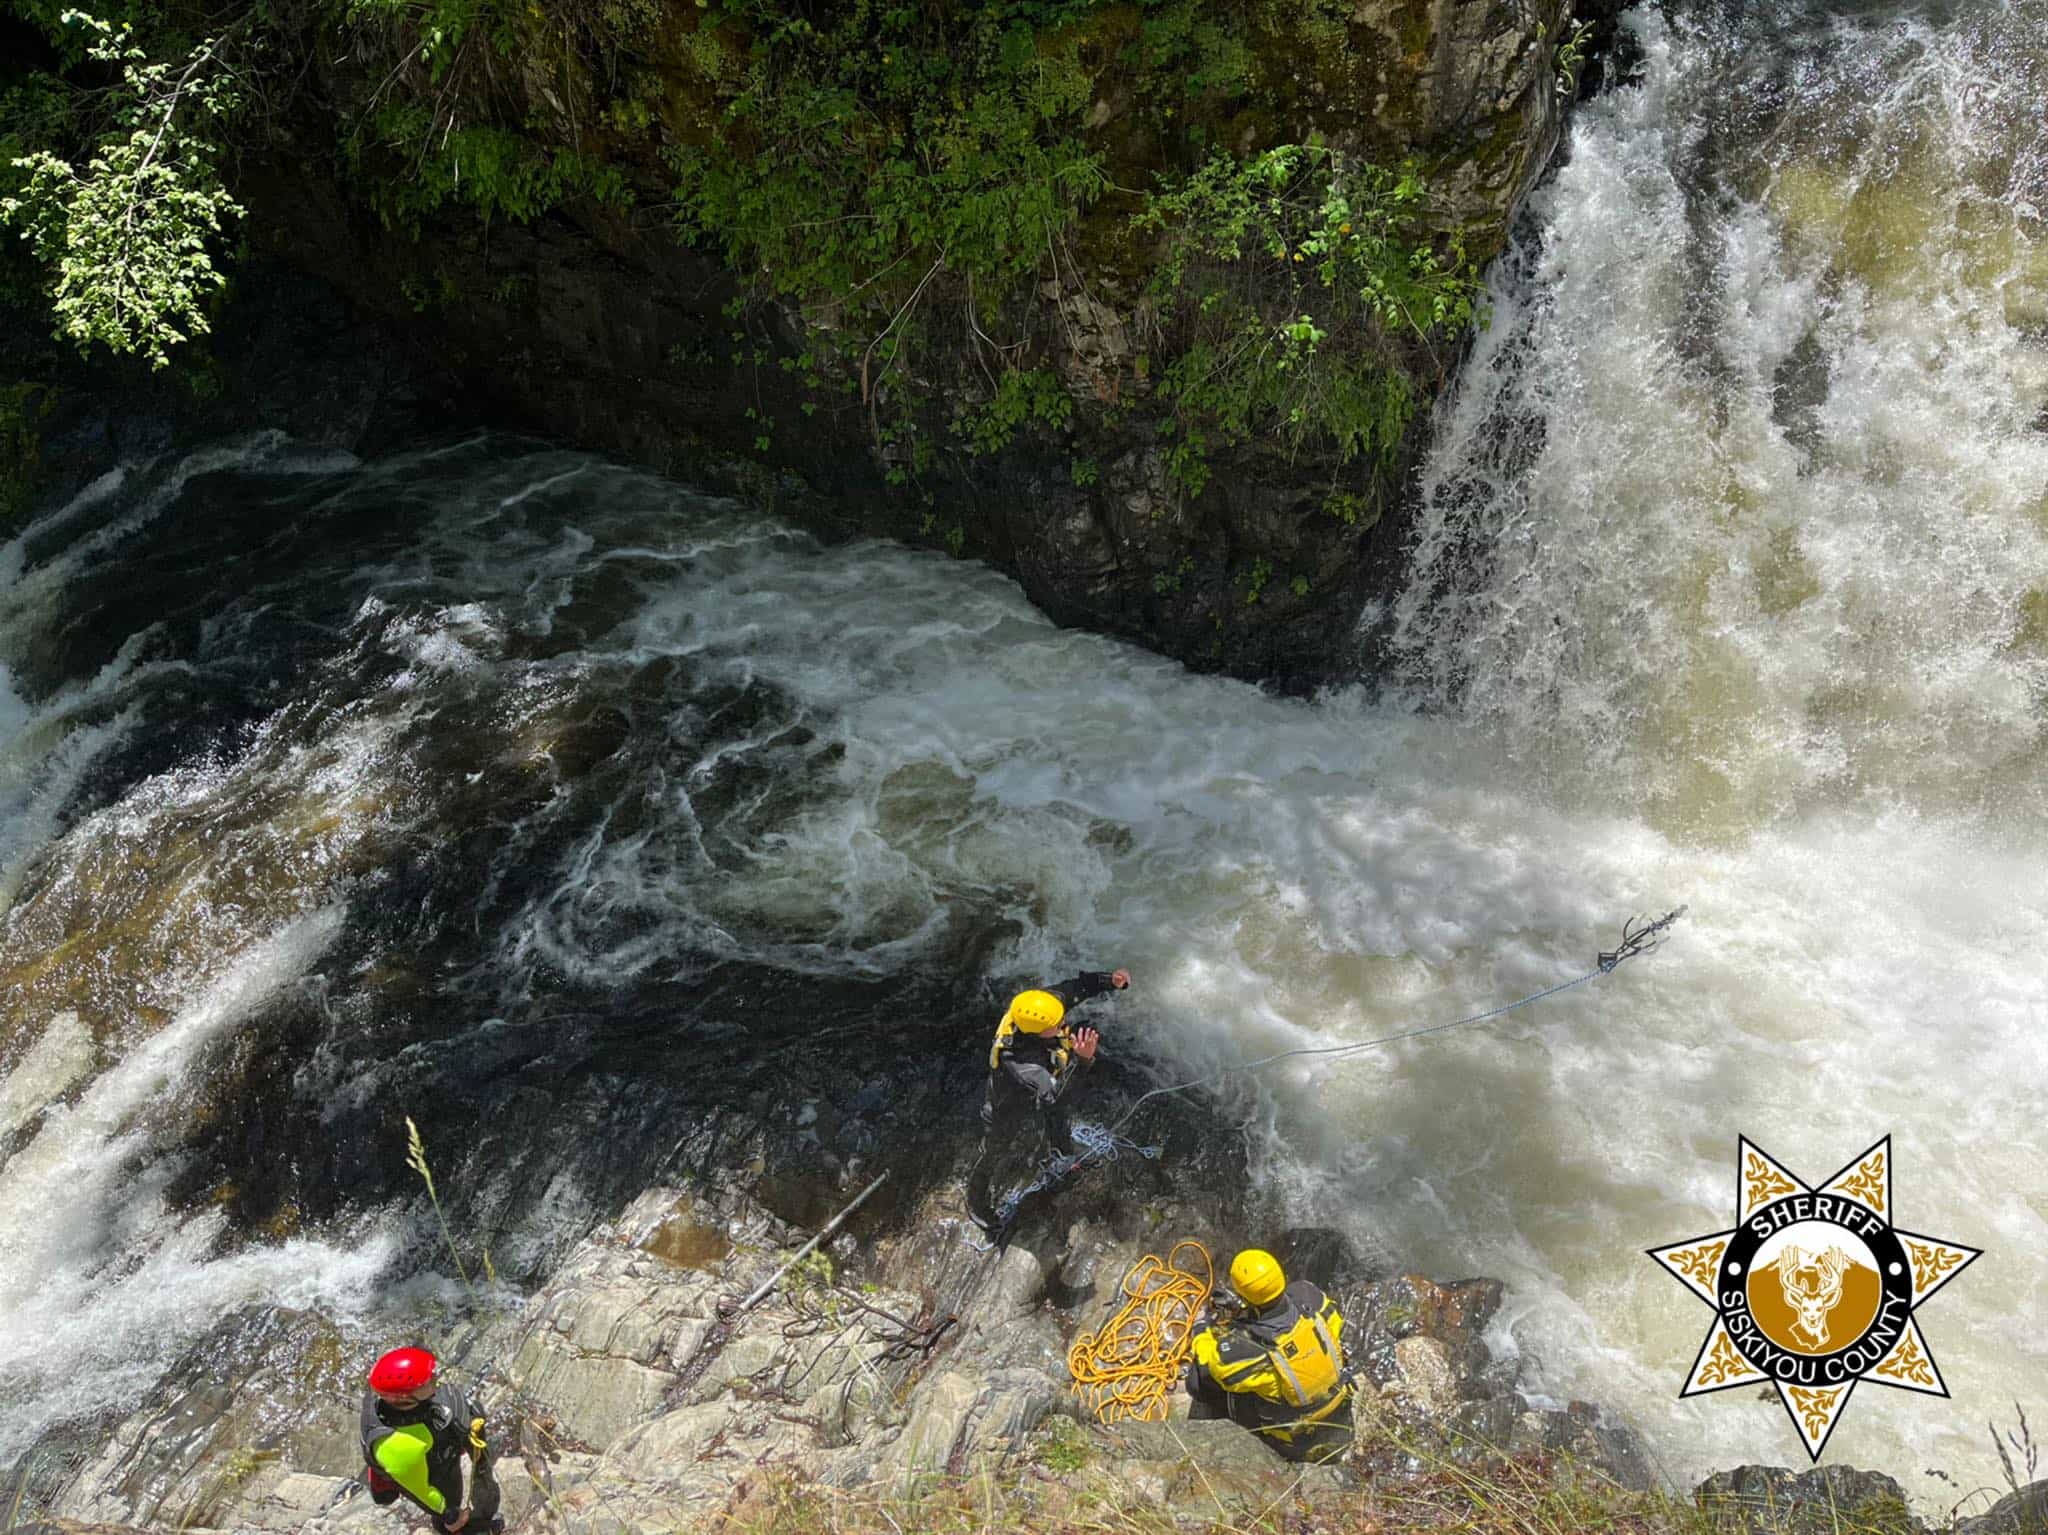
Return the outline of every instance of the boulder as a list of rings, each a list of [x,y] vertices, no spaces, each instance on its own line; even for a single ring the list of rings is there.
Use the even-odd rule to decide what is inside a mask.
[[[1909,1513],[1900,1484],[1887,1475],[1838,1465],[1822,1466],[1796,1474],[1787,1468],[1747,1465],[1712,1476],[1695,1488],[1695,1501],[1718,1535],[1835,1535],[1849,1528],[1868,1535],[1920,1535],[1925,1526]]]
[[[2042,1480],[2016,1490],[1998,1501],[1987,1514],[1959,1521],[1952,1535],[2048,1535],[2048,1480]]]
[[[984,1390],[980,1381],[967,1374],[945,1371],[926,1383],[917,1395],[910,1416],[897,1440],[883,1453],[876,1470],[882,1476],[913,1476],[920,1472],[943,1472],[948,1468],[954,1448]]]
[[[1450,1347],[1440,1339],[1422,1336],[1411,1336],[1396,1340],[1393,1346],[1393,1373],[1383,1386],[1383,1392],[1401,1400],[1418,1412],[1441,1414],[1455,1407],[1462,1385]]]

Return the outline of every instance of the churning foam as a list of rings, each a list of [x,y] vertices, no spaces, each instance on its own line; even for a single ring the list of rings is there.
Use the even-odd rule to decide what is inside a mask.
[[[176,1167],[151,1153],[154,1116],[179,1112],[190,1067],[208,1045],[250,1019],[270,995],[304,975],[341,928],[340,913],[330,910],[302,919],[251,950],[167,1025],[102,1072],[74,1103],[46,1105],[34,1137],[0,1168],[0,1257],[10,1281],[0,1293],[0,1395],[14,1405],[0,1427],[0,1462],[19,1457],[47,1425],[134,1403],[199,1332],[240,1305],[256,1301],[347,1310],[392,1254],[388,1238],[343,1246],[307,1240],[219,1255],[222,1215],[174,1210],[163,1196]],[[59,1020],[9,1081],[58,1089],[77,1073],[51,1042],[77,1044],[76,1020]]]
[[[1261,1076],[1243,1105],[1278,1220],[1333,1222],[1408,1267],[1510,1280],[1498,1341],[1523,1353],[1538,1391],[1613,1403],[1644,1427],[1673,1477],[1794,1452],[1775,1402],[1674,1400],[1703,1317],[1641,1249],[1726,1225],[1738,1134],[1815,1177],[1890,1132],[1900,1221],[1989,1250],[1924,1317],[1953,1402],[1864,1388],[1830,1449],[1939,1498],[1920,1466],[1996,1481],[1980,1424],[2042,1379],[2048,1207],[2038,1181],[2048,927],[2041,720],[2048,627],[2048,440],[2028,425],[2048,383],[2028,317],[2040,291],[2039,148],[2012,135],[2047,29],[1967,17],[1949,29],[1866,20],[1776,40],[1638,22],[1646,76],[1580,114],[1565,167],[1533,204],[1535,232],[1495,278],[1493,320],[1439,426],[1409,595],[1384,615],[1410,696],[1289,702],[1048,624],[993,574],[876,543],[830,549],[646,478],[556,453],[497,460],[473,444],[364,469],[359,493],[419,501],[418,548],[359,579],[376,601],[339,645],[384,644],[412,689],[501,689],[476,749],[544,757],[562,734],[617,706],[635,727],[601,766],[534,809],[507,851],[536,895],[499,933],[491,967],[629,984],[724,955],[857,974],[984,954],[991,986],[1078,965],[1129,965],[1137,981],[1110,1009],[1112,1045],[1139,1037],[1175,1076],[1296,1045],[1366,1040],[1481,1010],[1586,971],[1628,914],[1692,906],[1666,949],[1587,986],[1481,1027]],[[148,1176],[119,1186],[87,1164],[82,1114],[127,1146],[144,1076],[171,1083],[190,1053],[119,1062],[0,1176],[0,1231],[86,1296],[105,1339],[142,1339],[135,1361],[64,1325],[43,1287],[3,1304],[6,1341],[54,1327],[98,1405],[152,1368],[148,1348],[288,1268],[274,1252],[211,1259],[204,1221],[162,1222]],[[20,1214],[67,1157],[99,1210],[75,1246]],[[375,1256],[313,1249],[337,1296],[367,1281]],[[405,783],[423,811],[455,788],[415,769]],[[147,1288],[103,1257],[131,1241]],[[29,1369],[21,1343],[1,1342],[0,1376]]]
[[[1610,887],[1692,901],[1694,915],[1671,948],[1598,998],[1596,1027],[1513,1039],[1505,1059],[1484,1041],[1429,1052],[1402,1085],[1431,1105],[1478,1081],[1513,1092],[1523,1111],[1474,1133],[1485,1184],[1452,1198],[1419,1156],[1426,1195],[1370,1175],[1419,1230],[1438,1206],[1460,1213],[1444,1241],[1517,1279],[1512,1325],[1555,1388],[1627,1404],[1678,1470],[1785,1455],[1772,1403],[1668,1401],[1698,1345],[1698,1323],[1648,1268],[1603,1255],[1727,1224],[1733,1136],[1745,1132],[1818,1178],[1885,1132],[1897,1135],[1899,1221],[1928,1230],[1956,1221],[1992,1251],[1973,1291],[1939,1296],[1925,1318],[1954,1403],[1865,1388],[1831,1452],[1898,1471],[1913,1496],[1940,1502],[1930,1464],[1996,1483],[1982,1425],[2039,1379],[2048,1297],[2026,1256],[2043,1250],[2048,1204],[2028,1169],[2043,1149],[2018,1087],[2048,1065],[2037,1022],[2048,1013],[2048,729],[2048,347],[2048,233],[2038,213],[2048,181],[2034,108],[2048,74],[2048,9],[2033,5],[1969,10],[1939,29],[1913,17],[1702,22],[1677,32],[1639,14],[1645,78],[1579,115],[1562,172],[1534,199],[1535,230],[1494,279],[1494,321],[1440,419],[1410,590],[1388,618],[1415,687],[1496,739],[1500,774],[1573,811],[1575,847],[1552,850],[1561,871],[1627,845]],[[1392,1086],[1360,1091],[1360,1115],[1404,1117]],[[1604,804],[1629,832],[1617,843],[1593,816]]]

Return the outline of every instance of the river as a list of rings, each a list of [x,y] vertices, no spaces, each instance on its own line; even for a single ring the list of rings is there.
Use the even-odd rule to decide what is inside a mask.
[[[484,436],[362,462],[257,437],[173,463],[119,466],[0,553],[0,1373],[0,1466],[53,1425],[120,1408],[239,1306],[310,1307],[368,1331],[421,1216],[331,1130],[411,1106],[410,1086],[603,1053],[555,1005],[613,996],[647,1010],[727,963],[853,986],[953,965],[990,978],[1116,962],[1136,976],[1116,1026],[1164,1070],[1194,1072],[1272,1050],[1370,1039],[1478,1012],[1584,972],[1629,915],[1690,906],[1666,947],[1604,979],[1487,1023],[1265,1077],[1241,1106],[1274,1218],[1338,1224],[1383,1262],[1509,1282],[1495,1344],[1522,1352],[1533,1391],[1600,1401],[1641,1426],[1674,1483],[1736,1461],[1797,1459],[1782,1409],[1750,1392],[1676,1402],[1708,1317],[1642,1250],[1731,1224],[1738,1134],[1815,1180],[1889,1133],[1900,1224],[1987,1250],[1922,1316],[1952,1399],[1861,1388],[1828,1457],[1891,1470],[1926,1508],[1998,1479],[1984,1426],[2033,1394],[2048,1362],[2041,1091],[2048,1067],[2048,221],[2048,6],[1971,4],[1630,15],[1637,76],[1586,106],[1490,284],[1491,321],[1440,414],[1404,596],[1361,617],[1388,670],[1311,702],[1280,700],[1045,621],[1000,576],[874,542],[829,548],[729,504],[575,454]],[[500,1240],[516,1267],[599,1215],[595,1187],[539,1173]],[[194,1149],[231,1120],[238,1172]]]

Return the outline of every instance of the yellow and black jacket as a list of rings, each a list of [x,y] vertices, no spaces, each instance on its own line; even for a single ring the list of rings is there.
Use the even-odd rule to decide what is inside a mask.
[[[1071,1050],[1074,1010],[1082,1004],[1116,989],[1110,972],[1084,972],[1071,979],[1037,988],[1058,998],[1067,1015],[1054,1029],[1035,1034],[1017,1031],[1006,1012],[1000,1022],[990,1048],[991,1094],[999,1087],[1021,1089],[1042,1105],[1061,1097],[1073,1077],[1078,1063]]]
[[[1312,1283],[1291,1282],[1279,1298],[1245,1319],[1208,1327],[1195,1335],[1187,1385],[1196,1398],[1213,1400],[1222,1393],[1232,1420],[1284,1444],[1339,1418],[1349,1401],[1342,1345],[1344,1319],[1335,1302]]]

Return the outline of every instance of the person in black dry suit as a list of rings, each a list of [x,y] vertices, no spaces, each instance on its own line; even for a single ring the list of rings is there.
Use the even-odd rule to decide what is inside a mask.
[[[1071,1025],[1071,1011],[1092,999],[1128,987],[1131,978],[1125,969],[1109,972],[1084,972],[1073,979],[1016,994],[999,1023],[989,1055],[990,1073],[981,1112],[984,1134],[967,1182],[968,1215],[985,1231],[994,1232],[999,1222],[989,1194],[996,1163],[1026,1124],[1034,1124],[1052,1153],[1070,1158],[1074,1153],[1070,1124],[1063,1102],[1095,1055],[1100,1034],[1093,1027]]]
[[[449,1535],[484,1535],[504,1528],[497,1515],[501,1495],[490,1469],[483,1412],[457,1387],[440,1379],[437,1358],[424,1348],[406,1347],[384,1353],[370,1371],[360,1413],[360,1429],[368,1485],[373,1502],[387,1506],[403,1496],[431,1516],[434,1529]]]

